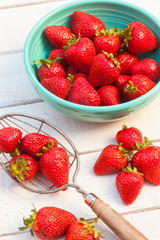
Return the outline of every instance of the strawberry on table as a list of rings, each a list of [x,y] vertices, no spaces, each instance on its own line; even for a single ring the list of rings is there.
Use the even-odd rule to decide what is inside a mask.
[[[32,179],[35,175],[37,172],[37,168],[38,170],[37,164],[34,159],[30,157],[31,156],[25,154],[21,154],[14,157],[9,161],[8,169],[11,175],[15,178],[20,182],[22,181],[26,181]]]
[[[131,167],[127,166],[124,170],[117,175],[116,180],[116,187],[124,204],[129,205],[133,203],[136,200],[142,189],[144,184],[144,178],[142,173],[138,172],[136,168],[132,169]]]
[[[64,69],[67,69],[65,68],[69,65],[68,64],[65,58],[65,50],[63,49],[55,49],[51,51],[49,57],[49,59],[54,60],[57,58],[59,59],[59,63],[61,64]]]
[[[107,106],[120,104],[121,100],[120,99],[120,94],[117,88],[112,85],[105,85],[101,87],[97,90],[97,91],[100,97],[101,106]]]
[[[137,63],[138,63],[138,59],[137,56],[131,53],[127,52],[122,52],[124,53],[121,53],[115,57],[117,58],[119,63],[120,63],[120,74],[123,75],[130,75],[130,70],[131,66],[132,66]]]
[[[62,209],[60,208],[47,206],[42,208],[37,212],[35,208],[30,212],[32,212],[29,218],[25,218],[23,219],[24,227],[19,227],[19,231],[23,231],[29,228],[32,236],[35,234],[39,239],[47,240],[56,239],[60,237],[65,235],[67,231],[71,224],[75,221],[77,221],[77,219],[72,213]]]
[[[76,35],[77,38],[79,35],[79,34],[83,37],[89,38],[92,39],[95,35],[96,31],[99,31],[103,29],[105,30],[106,29],[105,25],[100,19],[95,16],[82,11],[76,11],[71,15],[70,24],[72,32]]]

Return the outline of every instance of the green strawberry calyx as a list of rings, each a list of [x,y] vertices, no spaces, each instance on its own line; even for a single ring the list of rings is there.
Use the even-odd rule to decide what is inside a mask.
[[[50,141],[47,146],[43,146],[41,150],[41,152],[36,154],[37,157],[41,157],[43,154],[44,153],[54,146],[54,145],[53,141]]]
[[[126,85],[124,88],[124,91],[127,92],[128,92],[134,95],[137,91],[138,89],[138,88],[134,86],[133,82],[130,80]]]
[[[135,173],[143,175],[142,173],[138,172],[138,171],[136,167],[133,167],[133,168],[129,166],[126,166],[128,167],[121,169],[125,172]]]
[[[119,34],[119,36],[122,40],[123,38],[123,41],[121,45],[120,44],[120,48],[119,53],[121,53],[127,50],[128,46],[128,42],[132,39],[132,27],[133,29],[132,25],[130,28],[129,24],[126,29]]]
[[[21,141],[19,139],[18,144],[18,145],[15,149],[15,150],[10,153],[10,156],[13,157],[21,154],[20,151],[19,147],[20,148]]]
[[[123,156],[127,158],[127,159],[131,159],[129,158],[134,154],[130,151],[125,150],[122,146],[122,144],[121,142],[118,146],[119,150],[122,152]]]
[[[107,57],[109,59],[113,61],[115,65],[118,69],[121,69],[120,64],[120,63],[117,58],[114,57],[113,53],[107,53],[106,51],[102,51]]]
[[[101,35],[112,36],[121,36],[123,34],[123,30],[120,28],[116,27],[112,27],[109,29],[108,27],[105,31],[105,29],[101,29],[100,31],[96,31],[95,35],[97,36]]]
[[[92,219],[94,220],[90,222],[85,220],[84,218],[80,218],[79,220],[79,224],[80,223],[82,224],[82,228],[87,228],[88,230],[88,234],[93,234],[93,235],[95,239],[99,238],[103,238],[102,234],[101,236],[102,232],[103,231],[97,231],[94,227],[97,223],[98,222],[98,218]]]
[[[122,130],[129,128],[124,124],[123,126],[122,124]]]
[[[73,33],[70,38],[70,41],[69,39],[64,47],[63,45],[63,49],[65,50],[69,48],[69,46],[74,45],[76,45],[79,41],[81,37],[80,33],[78,37],[78,39]]]
[[[145,135],[143,142],[138,142],[137,140],[136,145],[137,146],[132,146],[133,150],[139,151],[139,150],[147,148],[153,144],[152,141],[150,141]]]
[[[24,230],[30,229],[30,232],[33,237],[34,235],[32,228],[32,225],[33,227],[36,221],[37,215],[37,213],[36,209],[33,205],[34,209],[31,210],[32,214],[29,215],[29,218],[23,218],[23,222],[25,226],[17,228],[21,231],[25,231]]]
[[[53,60],[49,58],[47,59],[43,59],[43,58],[39,60],[37,59],[35,59],[34,63],[33,61],[34,65],[46,64],[46,66],[50,69],[51,64],[54,62],[60,63],[60,59],[61,61],[62,57],[57,56],[59,57],[57,57]]]
[[[25,181],[25,177],[29,175],[27,171],[32,169],[31,167],[27,166],[29,159],[25,159],[24,157],[18,157],[16,160],[9,164],[8,169],[12,176],[18,180],[19,182],[24,181]]]

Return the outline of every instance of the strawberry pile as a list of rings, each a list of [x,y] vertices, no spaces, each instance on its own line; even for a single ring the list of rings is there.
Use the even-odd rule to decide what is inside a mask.
[[[53,183],[57,188],[61,187],[66,184],[68,184],[69,178],[69,157],[67,152],[63,147],[58,146],[58,142],[55,138],[51,137],[38,133],[29,133],[23,136],[21,130],[11,127],[8,127],[0,129],[0,152],[6,153],[10,153],[11,158],[8,164],[8,170],[11,175],[19,181],[26,181],[32,179],[38,171],[45,177]]]
[[[117,145],[115,144],[109,145],[104,148],[97,160],[94,166],[93,170],[96,175],[105,175],[114,173],[118,173],[116,180],[116,187],[124,204],[129,205],[133,203],[139,195],[144,184],[144,180],[149,182],[155,185],[160,185],[160,147],[156,146],[153,146],[151,140],[150,142],[146,136],[143,140],[142,134],[138,128],[132,127],[126,128],[128,127],[124,125],[121,130],[117,132],[116,137]]]
[[[82,11],[74,11],[70,18],[70,28],[62,25],[56,26],[47,26],[44,31],[45,35],[54,48],[50,53],[47,59],[35,59],[34,64],[40,66],[37,71],[37,76],[40,82],[48,91],[57,96],[68,101],[78,104],[92,106],[103,106],[116,105],[142,96],[153,88],[158,80],[159,76],[159,68],[158,64],[154,59],[148,58],[139,61],[137,55],[158,49],[159,44],[158,40],[146,25],[140,22],[136,21],[129,23],[124,30],[117,27],[106,28],[105,24],[98,18],[92,15]]]

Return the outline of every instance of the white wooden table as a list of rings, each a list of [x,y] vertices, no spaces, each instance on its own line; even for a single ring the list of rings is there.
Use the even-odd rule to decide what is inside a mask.
[[[78,178],[78,183],[88,191],[93,192],[109,204],[120,213],[151,240],[160,240],[160,188],[146,183],[138,199],[130,206],[125,206],[121,200],[115,186],[115,181],[116,175],[98,177],[93,174],[93,166],[102,149],[107,145],[115,142],[114,136],[124,123],[129,126],[136,126],[146,135],[151,139],[160,138],[160,129],[159,125],[160,111],[160,96],[153,102],[143,110],[122,120],[110,123],[87,123],[72,119],[56,111],[41,100],[31,85],[24,66],[23,59],[23,49],[25,41],[29,32],[34,25],[40,18],[53,9],[70,1],[42,0],[0,0],[0,91],[0,115],[12,112],[18,112],[27,113],[45,118],[53,123],[68,135],[75,144],[80,154],[81,168]],[[90,218],[95,216],[87,205],[83,202],[83,198],[75,190],[70,188],[65,192],[61,192],[49,195],[39,195],[26,191],[13,182],[0,167],[0,240],[25,240],[32,239],[28,232],[20,233],[17,228],[22,225],[22,218],[28,216],[33,203],[38,209],[44,206],[56,206],[70,211],[78,217]],[[127,1],[145,8],[158,18],[160,15],[160,4],[159,0],[146,1],[132,0]],[[104,231],[103,235],[104,239],[111,240],[119,239],[100,221],[98,227]],[[66,238],[59,238],[61,240]]]

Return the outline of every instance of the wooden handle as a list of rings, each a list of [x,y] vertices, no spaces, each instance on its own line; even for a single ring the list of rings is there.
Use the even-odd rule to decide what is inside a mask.
[[[101,219],[121,240],[148,240],[147,238],[134,227],[125,219],[118,213],[110,207],[110,205],[106,203],[99,199],[97,199],[92,203],[91,207],[94,213],[96,213],[97,217]]]

